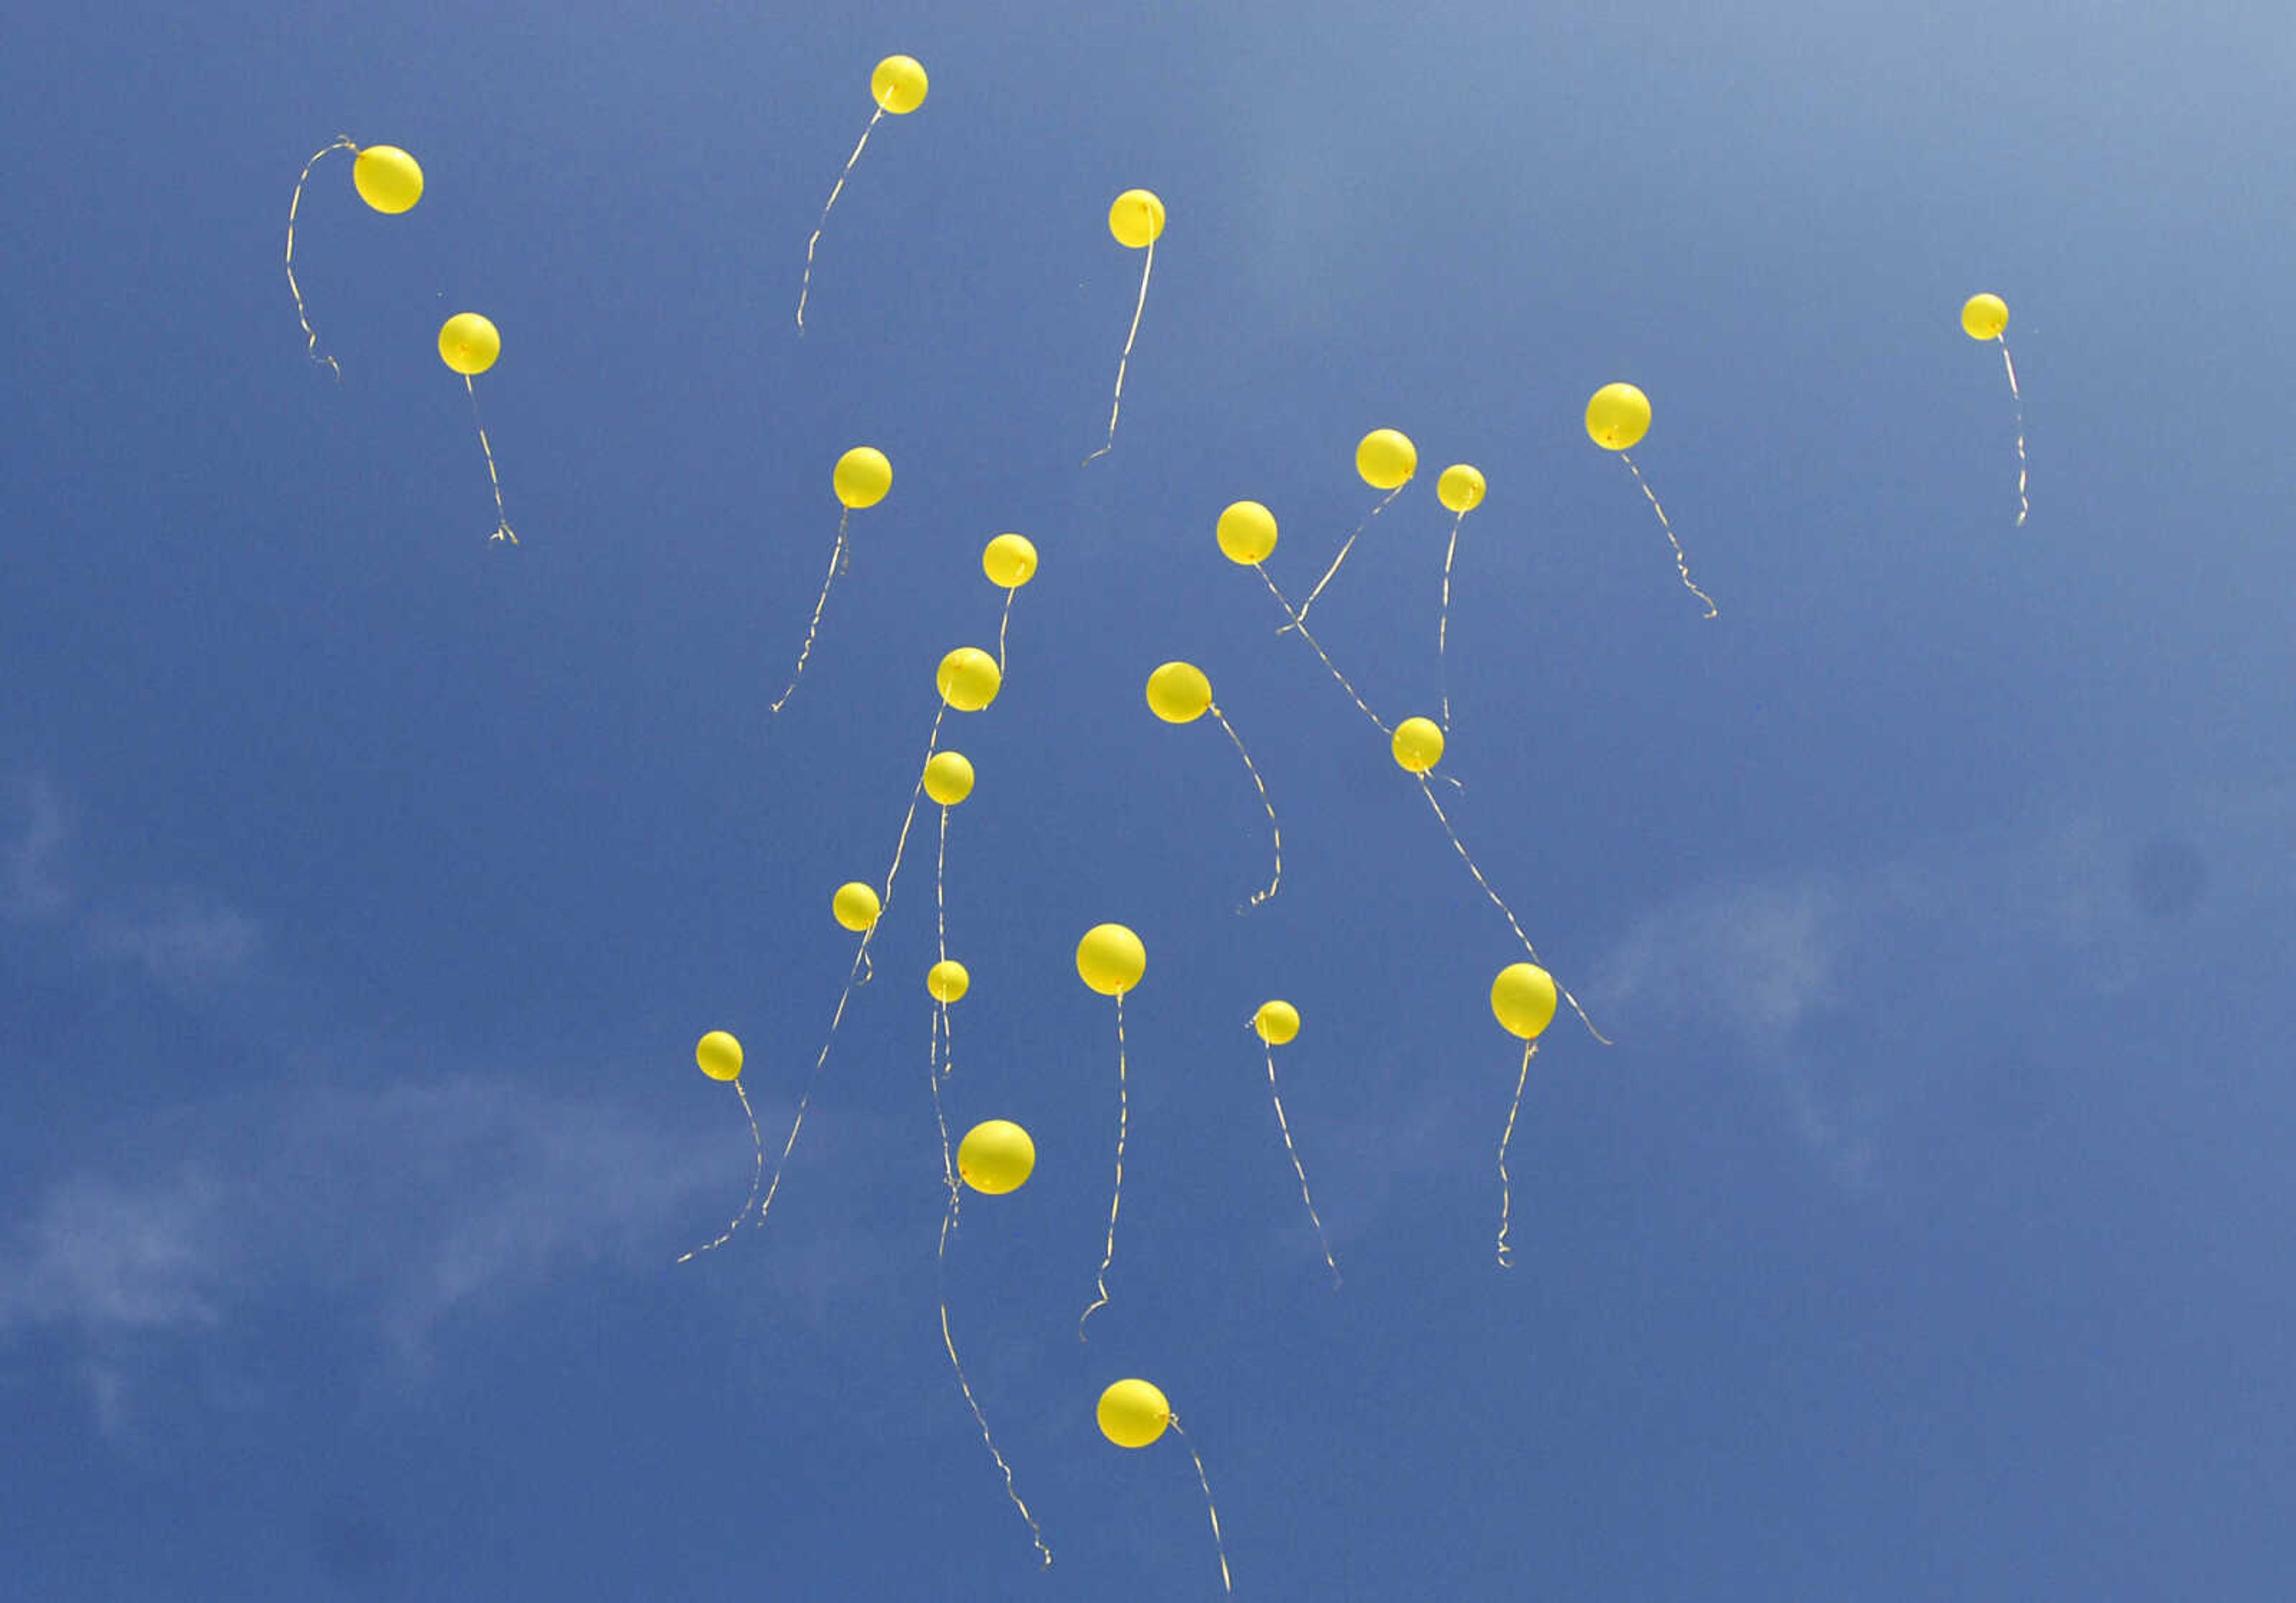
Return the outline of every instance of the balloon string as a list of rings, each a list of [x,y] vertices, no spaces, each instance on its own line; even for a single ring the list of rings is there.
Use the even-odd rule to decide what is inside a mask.
[[[681,1255],[676,1262],[681,1264],[690,1261],[701,1253],[716,1249],[726,1243],[757,1202],[763,1178],[763,1148],[756,1116],[738,1076],[734,1086],[748,1120],[753,1141],[755,1161],[752,1183],[747,1199],[723,1231],[714,1239]]]
[[[1281,830],[1270,796],[1259,773],[1236,732],[1216,703],[1208,704],[1208,709],[1226,733],[1237,750],[1259,793],[1270,824],[1274,846],[1274,871],[1272,879],[1266,887],[1254,893],[1239,912],[1244,912],[1270,899],[1279,890],[1283,868]]]
[[[1086,463],[1106,454],[1111,449],[1117,427],[1127,367],[1142,318],[1153,260],[1154,241],[1152,237],[1146,248],[1146,254],[1136,310],[1119,362],[1114,389],[1107,441],[1103,446],[1084,459]]]
[[[840,174],[819,217],[816,228],[808,242],[806,262],[796,317],[797,326],[801,337],[804,331],[804,315],[815,252],[831,211],[848,177],[857,162],[870,134],[884,114],[884,108],[881,103],[874,111]]]
[[[848,560],[848,528],[850,508],[842,511],[827,571],[791,681],[781,695],[769,705],[769,715],[776,715],[793,694],[814,645],[832,586]]]
[[[293,269],[294,237],[300,197],[312,170],[324,156],[340,148],[357,153],[358,147],[348,135],[338,135],[336,139],[313,154],[306,163],[298,180],[291,198],[286,238],[285,264],[288,281],[301,326],[307,337],[308,356],[315,362],[329,366],[340,381],[340,365],[331,355],[323,355],[318,348],[318,338],[310,323]]]
[[[1504,1267],[1513,1267],[1512,1249],[1508,1242],[1511,1217],[1511,1182],[1506,1165],[1506,1157],[1526,1084],[1529,1067],[1537,1050],[1536,1040],[1527,1040],[1520,1074],[1498,1153],[1498,1166],[1502,1187],[1502,1211],[1496,1242],[1497,1262]]]
[[[1112,1262],[1113,1247],[1123,1175],[1123,1160],[1128,1116],[1125,1033],[1123,1018],[1123,994],[1119,992],[1116,1000],[1119,1067],[1119,1120],[1117,1138],[1114,1180],[1103,1258],[1096,1275],[1096,1299],[1083,1310],[1078,1326],[1080,1342],[1086,1339],[1085,1326],[1091,1313],[1108,1304],[1109,1295],[1104,1280]]]
[[[1544,961],[1512,911],[1494,889],[1472,859],[1436,797],[1425,774],[1415,775],[1422,786],[1423,792],[1458,855],[1491,903],[1502,913],[1520,944],[1534,961]],[[1591,1035],[1603,1045],[1614,1044],[1595,1026],[1583,1007],[1567,988],[1562,987],[1558,986]]]
[[[2028,465],[2021,408],[2021,398],[2015,372],[2005,335],[1996,336],[2001,347],[2005,367],[2012,394],[2016,431],[2016,442],[2020,468],[2018,485],[2020,510],[2015,527],[2021,528],[2025,524],[2030,507],[2027,497]]]
[[[950,1218],[954,1222],[961,1195],[952,1157],[952,1143],[940,1098],[941,1080],[953,1071],[953,1036],[947,1001],[935,996],[934,1055],[928,1059],[935,1113],[944,1156],[945,1183],[948,1187]],[[941,810],[939,857],[936,874],[936,912],[938,933],[938,961],[947,961],[946,918],[944,888],[947,838],[950,808],[945,806]]]
[[[1299,1180],[1304,1203],[1317,1233],[1327,1264],[1332,1273],[1334,1291],[1341,1288],[1341,1275],[1330,1247],[1328,1238],[1312,1199],[1303,1165],[1290,1130],[1278,1088],[1272,1043],[1262,1037],[1273,1102],[1284,1142]]]
[[[998,647],[997,658],[1000,675],[1004,672],[1006,665],[1006,642],[1010,619],[1017,590],[1008,590],[1003,609],[998,634]]]
[[[1707,606],[1706,617],[1718,616],[1718,610],[1710,597],[1692,580],[1682,548],[1660,503],[1628,453],[1620,451],[1620,459],[1627,464],[1657,516],[1672,548],[1682,584]]]
[[[1460,529],[1465,512],[1456,513],[1443,568],[1440,609],[1439,613],[1439,681],[1440,687],[1440,726],[1447,735],[1452,724],[1447,691],[1447,615],[1450,603],[1452,573]]]
[[[1358,539],[1372,521],[1394,501],[1405,487],[1399,484],[1365,517],[1344,544],[1325,573],[1314,587],[1307,600],[1299,609],[1290,627],[1301,627],[1314,602],[1333,577]]]
[[[941,1282],[939,1304],[940,1322],[945,1345],[962,1392],[993,1459],[1003,1476],[1006,1494],[1029,1529],[1032,1541],[1040,1556],[1040,1567],[1049,1567],[1053,1562],[1053,1554],[1044,1541],[1039,1525],[1016,1490],[1013,1471],[995,1443],[984,1414],[964,1372],[950,1331],[945,1273],[947,1240],[956,1218],[956,1199],[954,1191],[941,1226],[939,1272]]]
[[[498,527],[490,538],[494,541],[508,540],[512,545],[520,543],[507,520],[496,463],[479,406],[472,377],[465,373],[466,390],[470,396],[479,436],[498,513]]]
[[[1392,736],[1393,728],[1373,711],[1302,622],[1267,571],[1263,563],[1254,563],[1254,568],[1291,621],[1285,629],[1279,629],[1278,634],[1295,629],[1309,645],[1357,707],[1386,735]]]
[[[1233,1585],[1216,1508],[1202,1460],[1181,1425],[1176,1413],[1168,1418],[1170,1427],[1180,1435],[1192,1458],[1203,1492],[1222,1574],[1224,1591],[1233,1595]]]

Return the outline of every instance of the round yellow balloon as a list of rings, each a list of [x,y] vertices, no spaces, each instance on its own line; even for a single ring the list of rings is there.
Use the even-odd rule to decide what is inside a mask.
[[[1134,931],[1121,924],[1105,923],[1093,927],[1081,939],[1077,953],[1077,967],[1085,985],[1100,994],[1119,996],[1137,986],[1144,974],[1146,955],[1144,944]]]
[[[1469,464],[1460,463],[1446,468],[1438,479],[1438,499],[1446,509],[1462,514],[1473,510],[1482,503],[1487,490],[1486,478],[1479,470]]]
[[[989,1195],[1005,1195],[1019,1189],[1031,1175],[1036,1156],[1032,1139],[1024,1129],[1011,1121],[997,1119],[977,1124],[962,1138],[957,1156],[958,1176],[973,1190]]]
[[[981,711],[993,702],[1000,690],[1002,675],[995,658],[980,649],[963,646],[947,653],[942,659],[936,673],[936,686],[947,705],[960,711]]]
[[[848,450],[839,459],[832,472],[832,487],[837,499],[848,509],[861,509],[873,506],[885,498],[892,483],[892,469],[887,455],[873,447],[862,446]]]
[[[1530,962],[1516,962],[1502,969],[1493,982],[1490,993],[1491,1008],[1499,1023],[1511,1034],[1527,1041],[1536,1038],[1549,1025],[1557,1009],[1557,989],[1549,972]]]
[[[938,805],[948,806],[961,803],[971,794],[974,782],[974,770],[968,758],[955,751],[940,751],[930,758],[923,772],[922,783],[927,795]]]
[[[1160,1389],[1143,1379],[1127,1378],[1112,1384],[1103,1392],[1096,1408],[1096,1420],[1105,1437],[1116,1445],[1132,1449],[1144,1448],[1158,1440],[1173,1419],[1173,1411]]]
[[[497,329],[488,318],[476,313],[465,312],[448,317],[439,331],[438,342],[440,357],[452,371],[467,377],[483,373],[496,363],[502,345]]]
[[[1431,720],[1420,716],[1404,719],[1394,730],[1391,743],[1394,758],[1402,768],[1414,774],[1423,774],[1433,769],[1443,756],[1446,743],[1443,730]]]
[[[994,585],[1013,591],[1028,584],[1037,572],[1038,558],[1033,542],[1016,533],[1005,533],[994,537],[984,549],[982,561],[984,574]]]
[[[919,108],[926,97],[929,86],[928,75],[920,62],[911,56],[897,54],[883,58],[872,71],[871,89],[873,99],[883,110],[898,115],[905,115]]]
[[[1114,239],[1128,249],[1144,249],[1160,237],[1166,224],[1165,206],[1158,196],[1146,189],[1129,189],[1119,194],[1111,207],[1108,224]]]
[[[938,1001],[947,1003],[960,1001],[969,991],[969,973],[963,964],[954,960],[944,959],[934,963],[928,971],[926,983],[929,994]]]
[[[1157,717],[1169,724],[1184,724],[1200,718],[1211,706],[1212,693],[1209,679],[1200,669],[1186,662],[1168,661],[1155,668],[1147,680],[1145,695],[1149,706]]]
[[[697,1065],[709,1079],[723,1083],[734,1081],[741,1074],[743,1064],[743,1051],[737,1038],[728,1032],[714,1029],[699,1039],[695,1051]]]
[[[1651,407],[1645,394],[1631,384],[1619,382],[1604,385],[1591,397],[1586,413],[1586,427],[1595,443],[1611,451],[1624,451],[1639,443],[1648,430],[1652,417]]]
[[[1367,484],[1377,489],[1392,490],[1409,481],[1416,471],[1416,447],[1405,434],[1391,429],[1377,429],[1365,435],[1359,443],[1356,455],[1357,470]]]
[[[1970,338],[1981,341],[1999,338],[2005,331],[2009,315],[2005,302],[1998,296],[1989,293],[1980,293],[1966,300],[1961,313],[1962,326]]]
[[[1216,525],[1216,536],[1221,552],[1234,563],[1250,566],[1265,560],[1276,546],[1278,536],[1276,520],[1268,508],[1254,500],[1234,502],[1222,511]]]
[[[881,915],[882,904],[878,894],[871,885],[857,881],[845,883],[836,890],[832,898],[832,914],[838,923],[847,930],[857,933],[869,929]]]
[[[1285,1001],[1271,1000],[1263,1003],[1252,1018],[1253,1027],[1265,1042],[1272,1045],[1286,1044],[1295,1039],[1300,1027],[1300,1018],[1296,1007]]]
[[[374,210],[388,215],[398,215],[411,209],[422,195],[424,182],[421,167],[406,151],[392,145],[373,145],[360,150],[354,159],[353,183],[358,195]]]

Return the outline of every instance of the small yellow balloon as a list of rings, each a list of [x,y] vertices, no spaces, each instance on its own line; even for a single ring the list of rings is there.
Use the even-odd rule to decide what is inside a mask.
[[[930,758],[923,772],[922,781],[926,793],[936,804],[945,806],[955,806],[968,797],[974,785],[974,770],[968,758],[955,751],[940,751]]]
[[[1233,562],[1247,567],[1265,560],[1276,546],[1278,536],[1276,520],[1268,508],[1254,500],[1234,502],[1221,512],[1216,527],[1216,536],[1221,552]]]
[[[1144,1379],[1128,1378],[1113,1383],[1103,1392],[1096,1408],[1096,1419],[1102,1432],[1113,1444],[1132,1449],[1144,1448],[1158,1440],[1173,1419],[1173,1411],[1161,1390]]]
[[[467,377],[483,373],[496,363],[502,345],[497,329],[488,318],[476,313],[465,312],[450,316],[441,327],[438,342],[440,357],[452,371]]]
[[[743,1051],[737,1038],[728,1032],[714,1029],[699,1039],[695,1052],[698,1067],[710,1079],[723,1083],[735,1081],[741,1074],[743,1064]]]
[[[832,487],[837,499],[849,509],[861,509],[876,505],[889,494],[892,480],[892,469],[887,455],[873,447],[862,446],[849,449],[839,458],[832,473]]]
[[[1119,996],[1136,986],[1144,974],[1146,955],[1144,944],[1134,931],[1121,924],[1105,923],[1093,927],[1081,939],[1077,953],[1077,967],[1086,986],[1101,994]]]
[[[388,215],[398,215],[411,209],[422,195],[424,182],[421,167],[406,151],[392,145],[373,145],[360,150],[355,157],[352,177],[357,194],[374,210]]]
[[[1509,1033],[1527,1041],[1536,1038],[1549,1025],[1557,1009],[1557,989],[1548,971],[1530,962],[1517,962],[1502,969],[1491,986],[1490,1001],[1495,1018]]]
[[[1356,459],[1357,471],[1367,484],[1377,489],[1393,490],[1407,482],[1416,473],[1416,447],[1406,436],[1392,429],[1377,429],[1365,435],[1358,445]]]
[[[984,573],[993,585],[1013,591],[1028,584],[1036,573],[1038,559],[1034,544],[1018,533],[1005,533],[994,537],[984,549],[982,562]]]
[[[1155,193],[1144,189],[1129,189],[1118,195],[1109,212],[1109,228],[1119,243],[1129,249],[1144,249],[1160,237],[1165,227],[1166,217],[1164,204]]]
[[[1961,312],[1962,325],[1970,338],[1981,341],[1999,338],[2005,330],[2009,315],[2005,302],[1998,296],[1989,293],[1979,293],[1966,301]]]
[[[995,658],[979,648],[960,647],[944,656],[936,673],[936,686],[947,704],[959,711],[981,711],[993,702],[1000,690],[1002,675]]]
[[[1035,1160],[1033,1140],[1022,1127],[1008,1120],[995,1119],[974,1125],[962,1139],[957,1154],[958,1176],[973,1190],[989,1195],[1004,1195],[1018,1190],[1030,1176]]]
[[[832,914],[838,923],[847,930],[857,933],[870,929],[882,912],[881,900],[876,890],[866,883],[847,882],[838,888],[832,896]]]
[[[1155,668],[1148,678],[1145,693],[1148,705],[1156,716],[1168,724],[1184,724],[1200,718],[1210,707],[1213,694],[1208,677],[1196,667],[1182,661],[1168,661]]]
[[[1473,510],[1482,503],[1488,488],[1484,476],[1476,467],[1460,462],[1444,470],[1438,481],[1438,499],[1446,509],[1462,514]]]
[[[1395,728],[1391,742],[1394,757],[1399,765],[1414,774],[1423,774],[1433,769],[1439,761],[1445,750],[1445,737],[1442,729],[1432,720],[1420,716],[1406,719]]]
[[[936,1000],[947,1003],[961,1000],[969,991],[969,973],[963,964],[954,960],[944,959],[934,963],[929,970],[926,982],[929,994]]]
[[[882,59],[873,70],[870,86],[873,99],[883,110],[903,116],[916,110],[925,100],[929,86],[928,74],[919,61],[907,55],[895,54]]]
[[[1264,1041],[1272,1045],[1286,1044],[1295,1039],[1300,1027],[1300,1017],[1296,1008],[1291,1003],[1279,1000],[1271,1000],[1263,1003],[1254,1015],[1252,1026]]]
[[[1640,389],[1630,384],[1620,382],[1604,385],[1591,397],[1586,413],[1586,427],[1595,444],[1613,452],[1630,449],[1643,438],[1650,425],[1652,414],[1649,400]]]

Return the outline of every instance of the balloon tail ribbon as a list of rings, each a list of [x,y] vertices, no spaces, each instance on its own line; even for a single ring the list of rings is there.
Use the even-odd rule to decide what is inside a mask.
[[[1116,998],[1119,1053],[1119,1115],[1116,1149],[1114,1178],[1103,1258],[1096,1275],[1096,1297],[1080,1314],[1078,1328],[1080,1342],[1086,1339],[1086,1324],[1092,1313],[1107,1304],[1110,1298],[1104,1280],[1111,1263],[1123,1174],[1123,1160],[1128,1116],[1125,1035],[1123,1019],[1123,997],[1120,992]]]
[[[2001,347],[2005,367],[2012,394],[2016,431],[2016,443],[2020,469],[2018,486],[2020,510],[2015,527],[2022,528],[2030,509],[2027,496],[2028,464],[2021,408],[2021,398],[2015,372],[2005,335],[1996,336]]]
[[[849,509],[842,511],[826,575],[809,623],[791,678],[784,691],[769,706],[769,715],[775,715],[792,696],[804,670],[816,641],[832,587],[848,560],[848,530]]]
[[[1267,571],[1263,563],[1254,563],[1254,568],[1291,621],[1279,634],[1295,630],[1310,647],[1357,708],[1386,735],[1392,736],[1393,729],[1373,711],[1302,622],[1300,614],[1293,609]]]
[[[1115,384],[1107,439],[1103,446],[1083,460],[1087,463],[1108,453],[1111,449],[1120,412],[1121,398],[1127,367],[1142,318],[1153,260],[1154,242],[1152,238],[1147,245],[1143,274],[1135,313],[1120,357]]]
[[[470,396],[480,441],[488,470],[498,516],[498,524],[490,539],[496,542],[506,540],[514,545],[520,543],[508,522],[495,460],[476,397],[474,385],[470,375],[464,374],[466,389]]]
[[[1425,774],[1417,775],[1425,797],[1455,849],[1484,894],[1504,916],[1515,936],[1533,962],[1544,962],[1511,909],[1497,894],[1474,862],[1435,796]],[[1614,1044],[1595,1027],[1576,996],[1558,984],[1558,988],[1595,1040],[1605,1045]]]
[[[1498,1153],[1498,1167],[1502,1188],[1502,1210],[1496,1242],[1497,1261],[1502,1267],[1513,1267],[1513,1251],[1508,1240],[1511,1221],[1511,1181],[1506,1165],[1506,1158],[1526,1084],[1529,1067],[1537,1050],[1536,1040],[1526,1041],[1521,1070]]]
[[[946,1282],[946,1248],[948,1236],[956,1218],[955,1194],[952,1191],[949,1208],[944,1216],[940,1237],[939,1268],[942,1283],[939,1303],[939,1314],[944,1342],[961,1390],[982,1435],[983,1440],[1003,1476],[1006,1494],[1029,1529],[1031,1539],[1040,1557],[1040,1567],[1050,1567],[1054,1557],[1044,1541],[1039,1525],[1016,1490],[1012,1469],[995,1443],[985,1417],[965,1376],[950,1333]]]
[[[941,1084],[948,1071],[945,1065],[949,1041],[947,1003],[937,1001],[933,1020],[931,1049],[929,1063],[929,1076],[936,1119],[941,1141],[944,1157],[944,1182],[948,1196],[949,1226],[955,1224],[961,1197],[961,1186],[954,1165],[953,1147],[941,1099]]]
[[[1297,612],[1290,627],[1301,627],[1313,604],[1333,577],[1358,539],[1372,521],[1394,501],[1405,487],[1399,484],[1365,517],[1343,544],[1324,575],[1320,578]]]
[[[1233,1595],[1233,1585],[1216,1508],[1202,1461],[1176,1414],[1168,1419],[1171,1428],[1180,1435],[1192,1458],[1204,1494],[1209,1517],[1221,1569],[1224,1589],[1229,1595]]]
[[[885,112],[882,103],[874,111],[825,202],[814,231],[808,242],[806,261],[796,318],[797,326],[801,337],[805,328],[804,316],[816,249],[825,225],[832,209],[859,158],[872,131]]]
[[[1440,609],[1439,613],[1439,677],[1441,706],[1440,726],[1447,735],[1450,728],[1451,716],[1447,691],[1447,615],[1450,603],[1452,574],[1460,528],[1465,515],[1464,511],[1456,514],[1443,568]]]
[[[704,1253],[725,1245],[757,1203],[764,1175],[762,1141],[755,1115],[738,1076],[733,1084],[750,1125],[756,1156],[752,1183],[748,1198],[726,1227],[716,1239],[681,1255],[676,1262],[682,1264]]]
[[[312,155],[303,168],[291,197],[286,239],[285,266],[291,291],[308,344],[308,354],[315,363],[330,367],[338,381],[340,377],[340,365],[332,356],[320,353],[317,336],[308,317],[308,312],[296,279],[293,265],[295,228],[300,197],[312,170],[323,157],[337,149],[351,151],[356,156],[358,147],[348,135],[340,135]]]
[[[1303,1165],[1296,1148],[1280,1097],[1272,1044],[1262,1037],[1273,1102],[1287,1151],[1293,1164],[1308,1213],[1316,1231],[1325,1261],[1332,1273],[1333,1290],[1341,1288],[1341,1275],[1332,1252],[1326,1232],[1312,1200]]]
[[[1259,793],[1270,824],[1274,848],[1274,871],[1270,881],[1266,887],[1254,893],[1239,912],[1244,912],[1270,899],[1280,890],[1282,870],[1282,840],[1280,826],[1267,787],[1249,752],[1217,703],[1210,703],[1207,708],[1226,733],[1237,750]]]
[[[1008,590],[999,626],[997,658],[1000,675],[1004,673],[1006,664],[1006,642],[1010,618],[1017,590]]]
[[[1620,451],[1620,459],[1625,462],[1654,511],[1669,542],[1683,585],[1705,604],[1708,609],[1704,617],[1710,617],[1718,616],[1718,610],[1710,597],[1692,580],[1682,547],[1661,505],[1628,453]]]

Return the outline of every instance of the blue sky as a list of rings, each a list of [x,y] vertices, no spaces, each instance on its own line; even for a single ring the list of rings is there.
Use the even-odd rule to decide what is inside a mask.
[[[1171,1598],[1218,1595],[1202,1499],[1177,1443],[1123,1453],[1092,1427],[1100,1387],[1140,1374],[1168,1392],[1211,1476],[1240,1596],[1300,1598],[2262,1597],[2287,1571],[2291,913],[2288,377],[2292,37],[2268,7],[2103,18],[2045,6],[1647,6],[1626,14],[1342,6],[751,10],[112,8],[12,17],[0,36],[0,127],[18,155],[0,273],[9,335],[0,722],[0,1541],[24,1596],[104,1598]],[[767,1227],[677,1268],[742,1198],[752,1159],[734,1099],[691,1065],[702,1030],[735,1030],[767,1140],[779,1147],[853,956],[829,893],[883,873],[933,718],[932,665],[997,627],[980,548],[1006,528],[1037,543],[997,704],[944,728],[980,776],[948,829],[948,940],[974,978],[955,1015],[951,1121],[1020,1120],[1040,1156],[1021,1193],[972,1201],[937,1283],[939,1156],[926,1081],[934,814],[927,807]],[[1374,426],[1411,433],[1423,466],[1316,607],[1316,631],[1386,717],[1433,710],[1442,464],[1478,463],[1491,494],[1463,527],[1449,631],[1451,817],[1611,1046],[1561,1020],[1536,1059],[1513,1149],[1516,1267],[1495,1264],[1496,1146],[1518,1059],[1484,997],[1517,949],[1381,742],[1210,536],[1230,500],[1266,501],[1283,531],[1269,571],[1297,597],[1372,503],[1350,456]],[[1113,1008],[1077,982],[1074,943],[1103,919],[1140,931],[1150,969],[1126,1007],[1132,1116],[1110,1305],[1075,1339],[1102,1245],[1115,1121]],[[296,169],[336,133],[414,151],[430,187],[404,217],[367,212],[335,155],[304,197],[297,266],[340,384],[306,361],[279,258]],[[1167,658],[1203,666],[1283,818],[1284,888],[1243,917],[1270,847],[1256,795],[1217,729],[1154,722],[1140,687]],[[1642,464],[1721,616],[1702,620],[1630,477],[1582,433],[1587,395],[1619,378],[1653,399]],[[836,530],[831,464],[864,442],[891,457],[797,697],[771,721]],[[1243,1021],[1271,994],[1300,1007],[1284,1103],[1346,1281],[1330,1289]],[[1089,466],[1139,278],[1103,217],[1137,184],[1168,205],[1114,452]],[[804,339],[791,323],[806,239],[894,50],[931,71],[925,107],[879,126],[822,239]],[[432,341],[458,309],[494,318],[504,355],[478,385],[520,547],[488,545],[494,513],[466,401]],[[2032,456],[2032,519],[2018,530],[2007,387],[1955,315],[1980,288],[2007,299]],[[939,1284],[971,1379],[1057,1560],[1040,1574],[939,1347]]]

